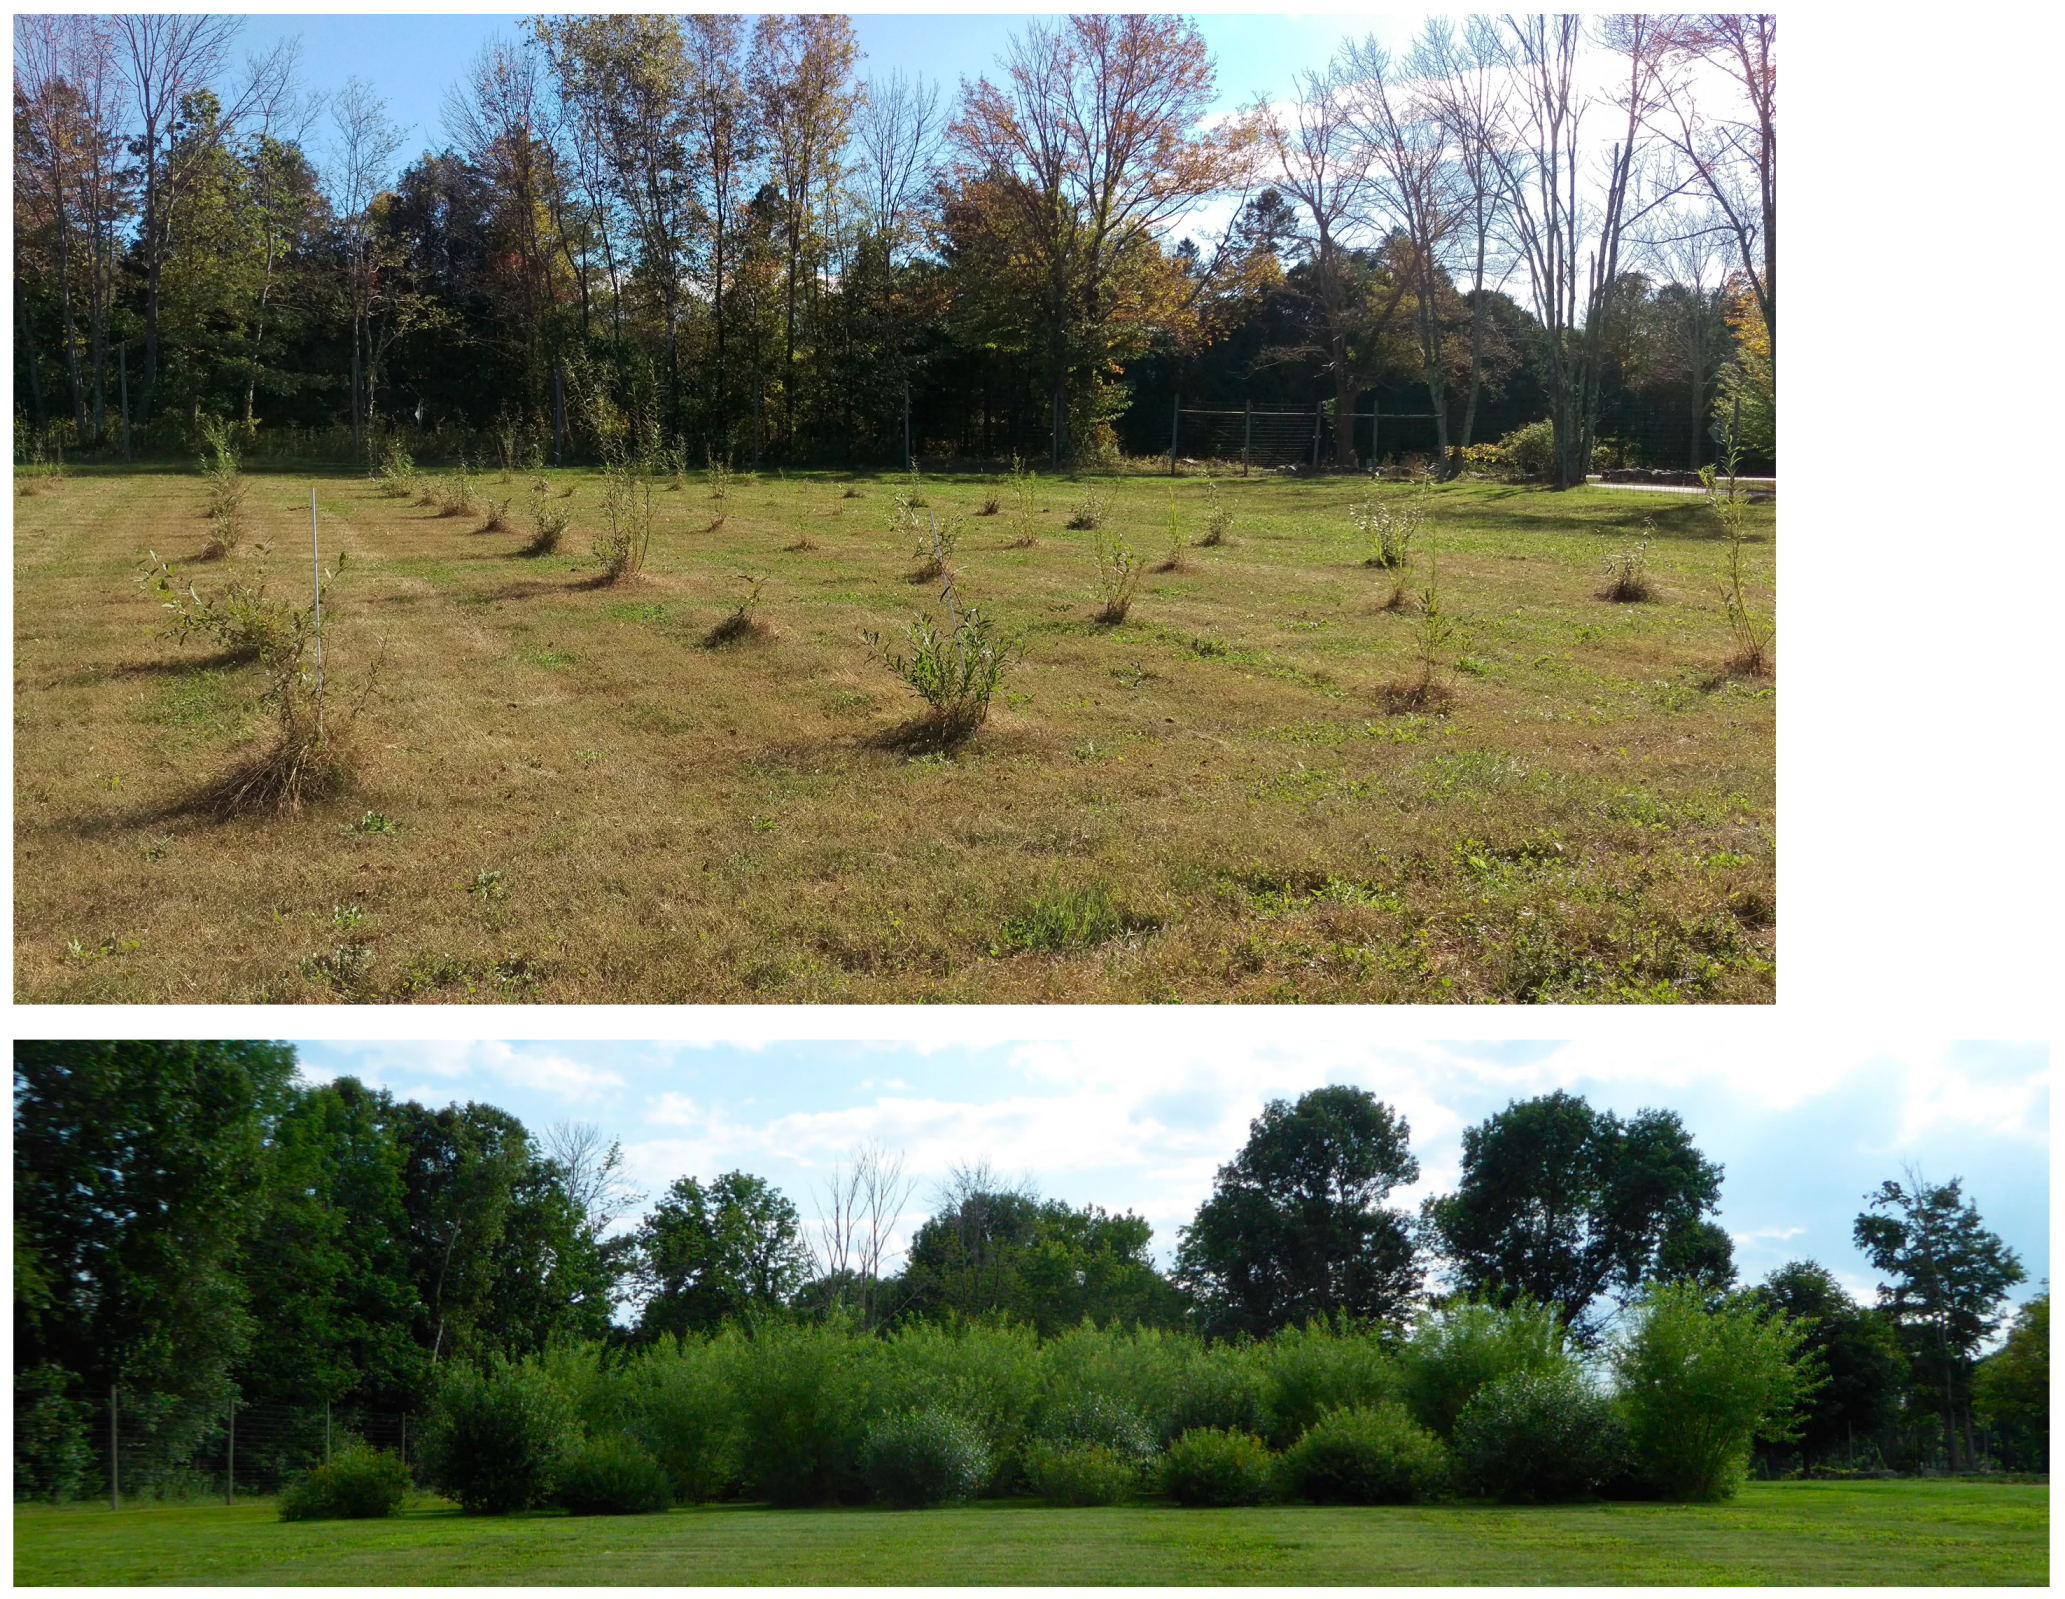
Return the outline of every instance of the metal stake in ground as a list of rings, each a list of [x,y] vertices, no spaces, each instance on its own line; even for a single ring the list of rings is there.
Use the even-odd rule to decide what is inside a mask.
[[[322,587],[318,544],[316,490],[311,486],[311,538],[314,587],[314,622],[315,626],[317,731],[319,738],[321,733],[321,710],[323,699],[323,658],[320,602]]]

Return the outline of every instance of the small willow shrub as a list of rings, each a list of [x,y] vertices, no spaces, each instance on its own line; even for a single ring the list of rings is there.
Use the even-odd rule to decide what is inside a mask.
[[[1448,1452],[1439,1439],[1413,1421],[1402,1405],[1389,1401],[1375,1406],[1332,1410],[1321,1417],[1285,1455],[1283,1465],[1287,1481],[1298,1495],[1318,1503],[1365,1505],[1410,1502],[1432,1498],[1448,1485]]]
[[[1025,1475],[1032,1489],[1051,1504],[1070,1506],[1096,1506],[1125,1503],[1136,1494],[1143,1480],[1137,1459],[1103,1444],[1086,1443],[1060,1444],[1037,1439],[1025,1452]]]
[[[1162,1462],[1162,1487],[1181,1505],[1196,1507],[1253,1506],[1268,1498],[1275,1478],[1276,1458],[1258,1436],[1240,1432],[1197,1427],[1184,1433],[1169,1449]]]
[[[1611,1401],[1589,1386],[1575,1367],[1515,1371],[1480,1389],[1463,1409],[1455,1425],[1455,1450],[1460,1478],[1469,1489],[1507,1500],[1546,1502],[1586,1497],[1620,1470],[1626,1453],[1625,1435]]]
[[[1568,1363],[1562,1324],[1553,1308],[1521,1304],[1506,1307],[1466,1302],[1421,1315],[1399,1355],[1401,1396],[1417,1422],[1445,1440],[1452,1437],[1458,1417],[1477,1391],[1517,1371],[1558,1371]]]
[[[327,1519],[375,1519],[395,1513],[410,1485],[407,1468],[395,1453],[354,1443],[289,1487],[280,1496],[279,1513],[282,1520]]]
[[[1144,1470],[1152,1460],[1156,1446],[1155,1431],[1139,1413],[1107,1394],[1093,1393],[1049,1406],[1036,1429],[1042,1442],[1057,1448],[1095,1447],[1129,1463],[1136,1473]]]
[[[557,1470],[554,1501],[573,1515],[643,1514],[666,1510],[674,1494],[669,1474],[651,1454],[621,1435],[592,1438],[570,1451]]]
[[[990,1476],[993,1463],[990,1447],[978,1428],[966,1418],[948,1409],[929,1407],[890,1415],[871,1428],[862,1455],[862,1476],[876,1497],[898,1508],[920,1508],[933,1505],[964,1502],[974,1497]]]

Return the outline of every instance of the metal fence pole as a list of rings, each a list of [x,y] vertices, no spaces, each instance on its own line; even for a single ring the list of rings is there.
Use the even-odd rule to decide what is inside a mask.
[[[1242,477],[1248,476],[1252,436],[1252,400],[1251,396],[1244,399],[1244,436],[1242,456]]]
[[[1173,479],[1177,474],[1177,465],[1178,441],[1180,426],[1180,389],[1173,396],[1172,409],[1172,427],[1170,451],[1170,475]]]

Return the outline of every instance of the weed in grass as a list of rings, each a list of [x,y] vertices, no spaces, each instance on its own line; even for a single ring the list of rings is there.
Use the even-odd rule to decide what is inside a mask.
[[[366,916],[362,905],[354,903],[350,905],[337,904],[333,906],[332,924],[336,931],[343,933],[354,932],[364,924]]]
[[[1643,602],[1653,598],[1653,590],[1646,572],[1646,553],[1654,531],[1653,517],[1644,517],[1642,537],[1636,544],[1624,548],[1606,561],[1604,585],[1597,591],[1600,598],[1621,603]]]
[[[506,896],[506,887],[501,869],[482,869],[477,872],[472,883],[465,885],[467,893],[477,895],[484,901],[498,900]]]
[[[344,825],[339,831],[349,835],[372,836],[392,836],[400,832],[400,824],[378,811],[369,809],[355,822]]]
[[[1110,513],[1111,495],[1095,483],[1085,484],[1083,493],[1072,509],[1065,526],[1072,530],[1100,530]]]
[[[1019,952],[1062,953],[1093,948],[1135,931],[1146,930],[1155,925],[1150,919],[1134,917],[1117,904],[1104,884],[1095,882],[1070,889],[1053,880],[1023,914],[1006,921],[991,949],[995,957]]]
[[[703,641],[705,647],[714,648],[747,638],[766,638],[771,630],[754,614],[766,579],[740,572],[735,579],[746,586],[746,592],[735,608],[705,634]]]
[[[857,484],[848,483],[843,490],[840,499],[855,499],[863,497],[863,492]]]
[[[375,959],[375,950],[368,942],[353,940],[338,944],[330,952],[307,957],[300,964],[300,971],[305,980],[331,989],[345,999],[363,998],[368,987]]]
[[[636,579],[643,570],[653,526],[651,481],[635,463],[627,461],[605,468],[602,511],[605,526],[590,547],[603,568],[604,580],[611,583]]]
[[[1095,546],[1100,606],[1093,619],[1101,625],[1115,626],[1125,621],[1136,591],[1139,575],[1139,564],[1136,554],[1115,531],[1107,538],[1101,528]]]
[[[533,533],[520,552],[523,556],[538,557],[555,553],[570,524],[571,517],[568,511],[551,503],[548,497],[548,485],[541,479],[533,485],[529,515]]]
[[[896,734],[898,743],[948,747],[973,733],[987,718],[989,705],[1011,653],[1011,644],[999,636],[992,618],[976,606],[963,606],[951,560],[950,524],[943,526],[936,517],[928,517],[931,561],[937,564],[949,626],[942,634],[928,614],[920,613],[908,627],[909,656],[887,650],[875,631],[862,635],[871,652],[924,699],[929,710]]]
[[[1771,671],[1774,628],[1771,619],[1760,616],[1751,608],[1744,592],[1747,499],[1737,495],[1735,480],[1740,451],[1731,430],[1724,443],[1722,462],[1727,474],[1727,490],[1722,495],[1715,466],[1702,467],[1700,475],[1710,508],[1721,523],[1728,542],[1724,568],[1718,585],[1735,648],[1727,663],[1729,671],[1746,676],[1765,676]]]
[[[1413,542],[1425,525],[1428,510],[1426,485],[1422,482],[1394,493],[1388,493],[1373,482],[1370,494],[1351,508],[1351,517],[1364,549],[1364,565],[1396,571],[1409,569]]]
[[[147,840],[140,853],[146,863],[155,864],[165,860],[170,853],[175,840],[169,836],[156,836]]]
[[[1197,541],[1200,547],[1218,547],[1229,543],[1233,524],[1233,516],[1217,480],[1208,477],[1204,485],[1207,498],[1207,525],[1205,534]]]

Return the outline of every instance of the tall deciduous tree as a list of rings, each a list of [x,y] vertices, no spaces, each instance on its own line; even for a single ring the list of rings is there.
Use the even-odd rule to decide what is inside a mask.
[[[1128,270],[1159,256],[1156,232],[1197,201],[1239,181],[1255,135],[1252,120],[1237,119],[1213,130],[1203,126],[1215,92],[1215,70],[1198,28],[1177,16],[1089,15],[1030,25],[1009,47],[1006,88],[982,79],[967,88],[952,132],[959,154],[956,183],[984,190],[979,216],[1025,279],[1053,417],[1053,459],[1069,456],[1071,435],[1106,423],[1108,364],[1134,344],[1154,313],[1155,300],[1128,292]]]
[[[1213,1193],[1181,1236],[1175,1277],[1194,1294],[1208,1325],[1217,1331],[1255,1335],[1337,1314],[1401,1324],[1414,1307],[1423,1279],[1408,1215],[1382,1203],[1395,1188],[1418,1180],[1419,1166],[1410,1149],[1406,1119],[1359,1087],[1332,1086],[1311,1091],[1294,1102],[1272,1101],[1252,1124],[1244,1149],[1217,1173]]]
[[[1805,1331],[1801,1352],[1822,1382],[1801,1404],[1798,1417],[1798,1442],[1809,1463],[1840,1453],[1854,1459],[1855,1440],[1861,1435],[1869,1441],[1894,1410],[1906,1369],[1891,1322],[1875,1309],[1858,1305],[1825,1267],[1811,1261],[1793,1261],[1771,1273],[1751,1296],[1795,1320]]]
[[[1880,1286],[1880,1304],[1901,1329],[1913,1363],[1932,1380],[1938,1391],[1950,1465],[1954,1471],[1972,1456],[1968,1384],[1975,1350],[1998,1328],[2007,1291],[2027,1276],[2015,1252],[1984,1225],[1975,1205],[1963,1198],[1960,1178],[1933,1185],[1914,1167],[1900,1180],[1888,1180],[1867,1198],[1868,1208],[1856,1218],[1852,1235],[1885,1280]]]
[[[646,1338],[708,1330],[729,1319],[786,1307],[804,1282],[808,1263],[795,1206],[762,1178],[734,1170],[706,1184],[691,1176],[676,1180],[644,1220],[637,1234],[639,1281],[645,1296],[638,1332]]]
[[[1515,1103],[1464,1134],[1461,1180],[1456,1192],[1427,1201],[1424,1216],[1462,1291],[1504,1303],[1522,1299],[1556,1306],[1580,1342],[1595,1342],[1600,1330],[1591,1307],[1609,1291],[1625,1305],[1650,1281],[1687,1279],[1712,1288],[1724,1287],[1733,1275],[1730,1240],[1707,1216],[1717,1207],[1723,1169],[1700,1154],[1675,1112],[1644,1110],[1631,1121],[1597,1111],[1580,1096],[1559,1092]]]

